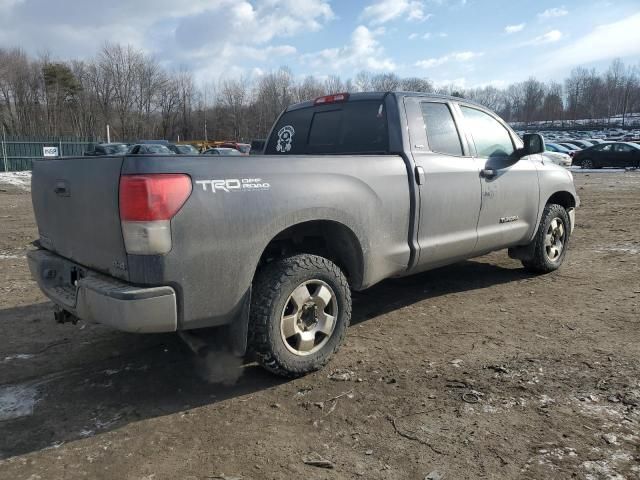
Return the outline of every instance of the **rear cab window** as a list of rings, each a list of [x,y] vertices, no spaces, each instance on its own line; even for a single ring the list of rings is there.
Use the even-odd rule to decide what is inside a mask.
[[[305,107],[285,112],[278,121],[266,146],[265,153],[273,155],[292,154],[384,154],[389,152],[389,140],[386,109],[383,99],[367,99],[365,100],[353,100],[345,102]]]
[[[440,153],[455,156],[463,156],[462,145],[457,127],[455,123],[451,112],[447,104],[443,103],[429,102],[421,102],[421,109],[424,121],[429,147],[432,152]]]

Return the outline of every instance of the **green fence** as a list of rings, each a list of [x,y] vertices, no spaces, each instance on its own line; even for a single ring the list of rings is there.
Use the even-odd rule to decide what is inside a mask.
[[[42,158],[56,158],[83,155],[89,145],[96,142],[96,139],[88,138],[43,136],[39,137],[27,136],[15,136],[8,135],[0,137],[0,171],[17,171],[32,170],[32,160]]]

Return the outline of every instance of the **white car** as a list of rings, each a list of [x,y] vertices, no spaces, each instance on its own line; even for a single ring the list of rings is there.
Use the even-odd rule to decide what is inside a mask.
[[[569,155],[564,153],[558,152],[545,151],[542,154],[545,158],[558,165],[565,167],[569,167],[572,163],[572,159]]]

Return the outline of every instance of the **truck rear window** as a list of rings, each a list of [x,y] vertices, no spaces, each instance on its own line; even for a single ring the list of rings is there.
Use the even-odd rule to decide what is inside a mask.
[[[273,131],[268,143],[265,154],[344,154],[367,153],[388,153],[388,134],[386,109],[380,100],[366,100],[309,107],[285,113],[279,120]]]

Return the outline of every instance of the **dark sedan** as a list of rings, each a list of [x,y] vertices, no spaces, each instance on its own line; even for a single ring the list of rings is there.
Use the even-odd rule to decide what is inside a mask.
[[[638,168],[640,165],[640,146],[632,143],[620,142],[611,142],[597,145],[587,148],[576,153],[573,158],[573,165],[577,165],[583,168],[598,168],[607,167],[622,168],[633,167]]]

